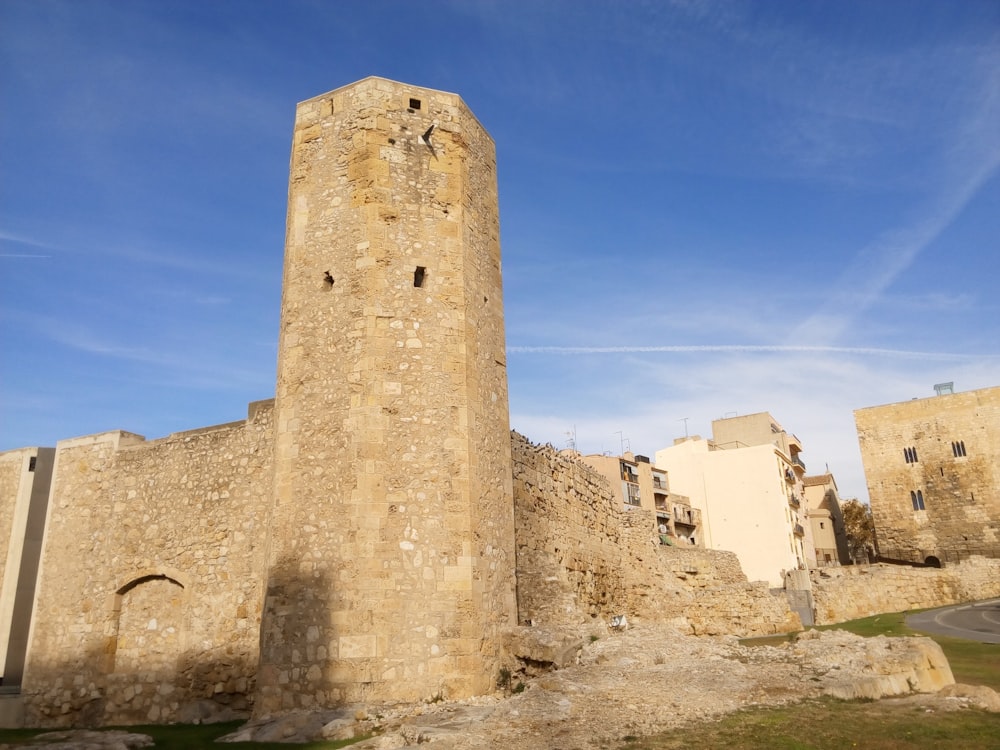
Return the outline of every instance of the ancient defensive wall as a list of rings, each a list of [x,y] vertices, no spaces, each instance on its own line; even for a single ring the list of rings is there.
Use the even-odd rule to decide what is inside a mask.
[[[269,526],[273,430],[271,401],[251,404],[247,420],[181,433],[150,442],[126,432],[111,432],[63,441],[57,445],[49,516],[23,689],[29,724],[37,726],[175,721],[246,712],[257,669],[259,629],[266,564],[264,541]]]
[[[959,393],[949,394],[856,410],[855,419],[881,557],[886,559],[935,564],[954,562],[975,555],[1000,558],[1000,386]]]
[[[293,136],[276,399],[251,404],[245,420],[150,440],[122,431],[64,440],[53,449],[25,449],[0,455],[0,652],[5,658],[0,719],[36,727],[206,720],[328,707],[351,701],[383,702],[465,697],[493,690],[504,660],[504,634],[519,622],[555,626],[605,622],[616,615],[671,623],[688,633],[754,635],[798,629],[800,622],[783,595],[746,579],[733,553],[659,546],[651,514],[621,509],[605,479],[580,462],[509,431],[494,146],[489,136],[458,96],[372,77],[298,105]],[[831,619],[857,594],[854,574],[818,584],[817,602]],[[989,583],[976,587],[926,586],[927,598],[990,593]]]

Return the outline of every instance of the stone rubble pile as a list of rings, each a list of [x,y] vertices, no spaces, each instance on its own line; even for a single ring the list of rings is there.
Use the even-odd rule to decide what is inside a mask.
[[[293,715],[247,725],[229,739],[301,741],[375,734],[353,746],[361,750],[391,750],[428,745],[439,750],[512,749],[579,750],[612,746],[626,736],[641,736],[678,729],[692,722],[712,719],[746,707],[786,704],[813,697],[867,698],[935,692],[955,682],[938,644],[926,638],[863,638],[841,631],[810,631],[781,646],[744,646],[734,636],[692,637],[668,626],[635,623],[624,633],[611,633],[607,627],[552,628],[517,628],[505,643],[518,664],[504,674],[506,693],[463,701],[389,707],[351,707],[338,713]]]
[[[351,746],[360,750],[401,750],[427,746],[436,750],[595,750],[619,745],[625,737],[687,730],[685,726],[746,708],[782,705],[822,696],[850,699],[876,699],[891,696],[950,711],[973,707],[1000,712],[1000,695],[986,687],[956,685],[941,648],[929,638],[864,638],[842,631],[807,631],[782,645],[744,645],[734,636],[694,637],[666,625],[630,620],[628,629],[617,633],[602,624],[569,628],[519,627],[505,641],[509,665],[498,678],[501,689],[492,695],[466,700],[388,706],[352,705],[333,710],[294,713],[250,722],[221,740],[225,742],[263,741],[288,743],[368,737]],[[130,750],[147,746],[145,736],[111,732],[52,732],[52,743],[35,746],[51,750]]]

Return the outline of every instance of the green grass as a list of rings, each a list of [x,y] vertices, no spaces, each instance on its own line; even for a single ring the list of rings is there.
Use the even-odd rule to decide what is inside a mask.
[[[154,739],[154,747],[163,750],[218,750],[229,747],[239,750],[332,750],[345,747],[360,741],[363,737],[350,740],[332,741],[321,741],[291,745],[287,743],[265,742],[252,742],[233,744],[215,744],[216,739],[237,729],[244,722],[232,722],[220,724],[190,725],[158,725],[119,727],[127,731],[149,735]],[[39,734],[55,730],[23,729],[12,730],[0,729],[0,744],[6,743],[15,747],[31,748],[31,739]]]
[[[950,712],[936,711],[929,713],[924,708],[880,702],[850,702],[822,699],[786,707],[738,712],[719,721],[686,726],[667,734],[642,739],[624,738],[618,747],[624,750],[689,750],[693,748],[724,748],[728,750],[946,750],[987,750],[1000,748],[1000,715],[969,709]]]

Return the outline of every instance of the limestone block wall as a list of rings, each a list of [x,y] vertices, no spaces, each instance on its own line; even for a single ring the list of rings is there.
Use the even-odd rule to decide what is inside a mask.
[[[943,568],[919,568],[884,564],[827,568],[811,571],[816,618],[816,624],[828,624],[885,613],[936,607],[971,601],[1000,597],[1000,559],[974,556]]]
[[[28,639],[54,455],[52,448],[31,447],[0,454],[0,682],[6,688],[15,688],[21,684]]]
[[[492,690],[500,664],[500,632],[514,621],[513,532],[495,153],[493,141],[457,95],[370,77],[298,104],[293,138],[276,395],[275,510],[255,710],[259,715],[367,700],[409,700],[467,696]]]
[[[1000,386],[856,410],[855,417],[881,557],[918,562],[932,558],[949,563],[973,555],[1000,557]]]
[[[22,449],[0,453],[0,582],[4,581],[4,576],[10,544],[16,506],[23,473],[23,466],[31,449]],[[1,654],[6,649],[0,649]]]
[[[256,672],[266,553],[263,544],[269,519],[272,461],[272,403],[251,404],[247,421],[187,432],[150,442],[130,433],[111,432],[58,443],[30,652],[23,687],[28,725],[118,724],[189,720],[222,708],[245,712]]]
[[[512,434],[517,570],[518,617],[522,624],[573,625],[618,614],[671,623],[688,632],[753,635],[794,630],[802,627],[783,596],[772,596],[765,585],[748,583],[735,554],[729,552],[659,545],[653,514],[642,510],[623,511],[606,479],[581,461],[560,454],[548,446],[535,445],[516,432]]]

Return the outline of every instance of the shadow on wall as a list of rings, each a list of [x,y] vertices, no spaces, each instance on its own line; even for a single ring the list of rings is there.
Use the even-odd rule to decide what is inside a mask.
[[[328,707],[342,702],[342,696],[333,683],[331,665],[337,654],[331,653],[337,640],[331,612],[343,608],[338,602],[332,580],[325,571],[326,563],[320,560],[301,560],[286,556],[280,559],[270,568],[260,628],[260,666],[257,676],[257,689],[254,702],[254,716],[267,715],[280,711]],[[349,680],[351,675],[342,675]]]
[[[225,721],[249,716],[257,656],[220,637],[220,632],[257,627],[257,614],[246,611],[245,605],[239,605],[229,618],[221,617],[210,623],[194,621],[190,588],[169,574],[144,574],[121,587],[112,597],[103,625],[103,638],[90,640],[99,644],[60,661],[33,656],[22,691],[27,726],[91,726],[116,724]]]
[[[114,672],[86,675],[87,667],[107,659],[106,652],[95,649],[78,654],[72,659],[32,664],[29,680],[21,692],[25,707],[25,726],[47,728],[86,727],[176,722],[185,723],[207,723],[248,718],[255,665],[242,658],[232,658],[221,661],[209,659],[204,654],[189,652],[180,655],[176,664],[138,673]]]

